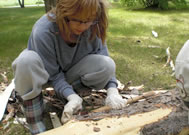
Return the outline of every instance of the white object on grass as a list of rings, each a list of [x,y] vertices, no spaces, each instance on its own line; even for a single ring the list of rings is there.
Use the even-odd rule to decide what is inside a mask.
[[[6,107],[10,96],[14,88],[15,88],[14,79],[13,79],[11,83],[9,85],[5,90],[5,91],[0,94],[0,108],[1,106],[0,113],[0,122],[2,120]]]
[[[153,30],[152,31],[153,36],[157,38],[158,37],[158,33]]]

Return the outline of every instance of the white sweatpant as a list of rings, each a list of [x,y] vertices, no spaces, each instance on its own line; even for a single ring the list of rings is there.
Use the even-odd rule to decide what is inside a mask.
[[[34,98],[40,94],[42,90],[42,86],[46,84],[48,81],[49,75],[45,69],[44,65],[40,57],[36,52],[28,50],[24,50],[15,60],[12,65],[14,73],[15,81],[15,89],[24,100],[28,100]],[[71,86],[74,81],[76,81],[80,79],[83,84],[97,90],[99,89],[103,89],[107,84],[110,79],[114,76],[115,76],[115,63],[110,57],[102,55],[94,54],[92,54],[85,57],[72,67],[65,73],[65,79]]]

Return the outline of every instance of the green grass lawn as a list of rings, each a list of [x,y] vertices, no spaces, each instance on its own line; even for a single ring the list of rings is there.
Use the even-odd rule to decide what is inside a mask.
[[[126,83],[131,80],[134,83],[131,85],[139,85],[144,84],[145,90],[147,91],[160,88],[165,89],[171,89],[175,87],[175,78],[171,76],[172,71],[170,67],[162,68],[166,62],[166,48],[170,47],[172,59],[175,60],[177,54],[184,43],[189,37],[189,9],[175,10],[168,10],[164,11],[160,10],[145,9],[135,10],[127,10],[118,4],[113,4],[112,8],[109,11],[109,19],[110,21],[109,26],[107,43],[109,47],[109,51],[111,56],[115,61],[117,65],[117,77],[122,83]],[[0,8],[0,72],[6,71],[10,80],[12,79],[13,75],[11,68],[11,63],[27,45],[27,42],[33,25],[38,18],[44,14],[44,7],[31,8]],[[18,131],[8,129],[5,131],[1,130],[0,135],[3,134],[9,135],[13,134],[26,135],[28,132],[22,131],[20,126]],[[156,31],[159,34],[158,38],[153,37],[152,30]]]
[[[9,78],[12,78],[12,74],[11,65],[12,62],[25,47],[26,49],[28,38],[29,36],[33,25],[38,18],[43,15],[45,11],[43,7],[39,8],[23,8],[25,9],[17,8],[0,8],[0,34],[0,72],[6,71],[8,74]]]
[[[18,0],[0,0],[0,7],[16,6],[19,6]],[[24,4],[27,5],[39,4],[43,4],[45,2],[42,0],[24,0]]]
[[[132,79],[133,84],[136,85],[144,84],[146,90],[150,90],[160,88],[169,89],[175,86],[175,78],[171,76],[172,71],[170,67],[163,68],[163,66],[166,62],[166,48],[170,47],[172,58],[174,61],[177,54],[180,49],[184,43],[189,37],[189,24],[188,26],[189,20],[187,17],[189,14],[189,9],[181,10],[168,10],[164,11],[160,10],[145,9],[137,10],[132,10],[128,11],[118,5],[116,7],[114,4],[114,8],[110,10],[109,15],[110,22],[108,34],[108,43],[111,56],[113,57],[117,65],[117,78],[125,83]],[[152,30],[156,31],[159,35],[158,38],[153,37]],[[154,45],[154,48],[150,47]],[[154,57],[158,55],[158,58]]]

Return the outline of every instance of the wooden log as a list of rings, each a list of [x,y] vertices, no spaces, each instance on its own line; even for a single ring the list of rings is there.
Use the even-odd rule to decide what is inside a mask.
[[[164,118],[172,112],[172,108],[167,108],[163,109],[162,108],[149,112],[147,112],[130,116],[130,117],[125,116],[123,117],[113,117],[105,118],[101,120],[97,121],[76,121],[74,120],[70,121],[64,125],[55,129],[50,130],[40,134],[41,135],[58,135],[62,134],[73,135],[138,135],[140,131],[140,130],[144,125],[156,122],[157,121]]]
[[[156,92],[152,91],[148,92],[147,92],[142,95],[132,98],[128,99],[126,104],[130,104],[138,101],[139,100],[152,96],[156,94]],[[103,106],[105,107],[101,107],[92,111],[93,112],[103,112],[108,111],[112,109],[110,106]]]
[[[102,135],[134,135],[143,134],[147,135],[162,134],[162,135],[175,134],[183,135],[188,134],[189,129],[188,122],[188,109],[184,105],[179,95],[179,91],[175,90],[171,91],[164,90],[158,91],[154,91],[156,95],[140,102],[133,103],[126,107],[121,110],[113,110],[108,112],[98,113],[91,113],[83,116],[79,116],[60,127],[43,133],[40,135],[51,135],[49,134],[58,135],[64,133],[71,135]]]

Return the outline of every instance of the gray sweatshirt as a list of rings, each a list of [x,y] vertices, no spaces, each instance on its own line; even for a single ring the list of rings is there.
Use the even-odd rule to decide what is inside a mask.
[[[89,30],[83,33],[79,38],[77,45],[73,47],[68,46],[60,35],[59,32],[58,27],[55,22],[49,21],[47,17],[47,15],[44,15],[36,22],[32,30],[28,43],[28,49],[37,52],[41,58],[44,64],[45,68],[49,74],[50,75],[49,80],[49,81],[54,88],[57,94],[58,93],[61,97],[66,98],[71,94],[75,93],[72,87],[65,79],[64,73],[68,71],[72,66],[78,62],[84,57],[90,54],[97,54],[104,55],[108,56],[108,50],[106,45],[103,45],[101,40],[97,37],[93,40],[89,40]],[[117,86],[117,82],[115,77],[113,77],[108,83],[106,86],[106,90],[110,87],[115,87]]]

